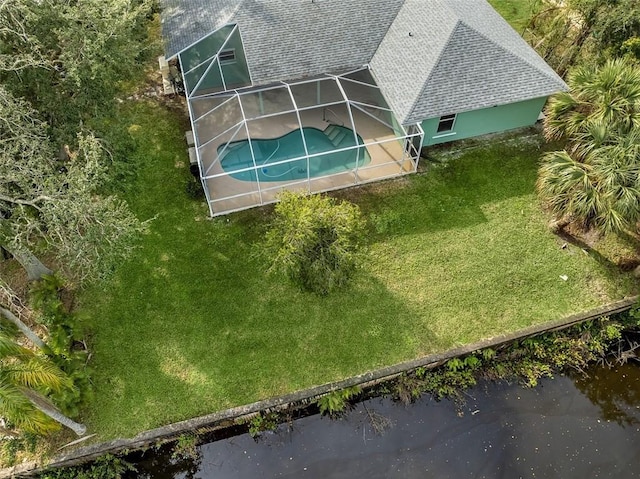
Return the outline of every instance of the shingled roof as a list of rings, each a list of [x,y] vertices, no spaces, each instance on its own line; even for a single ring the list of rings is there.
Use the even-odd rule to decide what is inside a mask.
[[[546,96],[567,88],[561,79],[485,0],[161,0],[166,54],[171,58],[224,25],[239,24],[253,85],[258,85],[313,76],[329,72],[342,72],[369,64],[381,90],[402,124],[412,124],[427,118]]]
[[[253,83],[257,85],[283,80],[297,79],[329,72],[338,72],[361,67],[369,62],[403,3],[402,0],[191,0],[162,0],[163,35],[165,39],[166,56],[170,58],[224,25],[235,24],[239,26]]]
[[[561,79],[485,0],[406,0],[370,62],[376,81],[402,124],[411,124],[429,118],[547,96],[568,88]]]

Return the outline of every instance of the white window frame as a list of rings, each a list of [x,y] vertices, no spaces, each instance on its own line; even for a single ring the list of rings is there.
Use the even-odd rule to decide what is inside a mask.
[[[436,131],[436,135],[445,135],[453,133],[455,131],[455,127],[457,120],[457,114],[447,114],[449,115],[444,115],[439,118],[439,120]],[[452,120],[450,128],[440,130],[442,123],[451,121]]]
[[[219,54],[218,53],[219,64],[222,65],[235,64],[237,59],[236,54],[236,48],[233,48],[229,49],[221,50]],[[223,54],[228,54],[226,55],[232,54],[234,58],[230,59],[222,59]]]

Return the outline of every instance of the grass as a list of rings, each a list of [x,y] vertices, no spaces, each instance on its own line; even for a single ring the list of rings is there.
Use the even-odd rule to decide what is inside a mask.
[[[503,16],[518,33],[522,34],[528,23],[531,15],[533,0],[489,0],[489,2],[493,7],[497,11]]]
[[[602,259],[572,246],[563,249],[559,240],[550,234],[533,192],[539,150],[536,144],[494,144],[429,167],[428,173],[345,191],[339,194],[358,202],[372,227],[368,258],[351,287],[323,299],[301,292],[281,278],[265,274],[266,264],[258,253],[272,209],[262,208],[210,220],[203,200],[192,200],[185,192],[189,177],[183,139],[184,119],[160,106],[141,101],[123,105],[112,131],[131,138],[127,198],[140,218],[154,219],[135,256],[120,267],[111,281],[86,291],[80,297],[79,314],[91,331],[96,397],[85,418],[100,440],[134,434],[148,428],[338,379],[591,308],[630,292],[632,280]]]

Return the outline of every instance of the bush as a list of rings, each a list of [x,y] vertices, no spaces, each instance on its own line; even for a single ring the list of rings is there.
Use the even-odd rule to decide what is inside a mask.
[[[52,470],[44,472],[37,476],[38,479],[120,479],[125,473],[136,470],[134,465],[119,457],[110,454],[106,454],[90,464]]]
[[[274,431],[276,430],[281,419],[277,412],[261,412],[249,421],[248,420],[249,429],[248,431],[252,438],[256,439],[260,436],[262,432],[269,431]]]
[[[365,229],[365,222],[358,207],[348,202],[339,202],[332,198],[326,196],[295,193],[285,191],[279,197],[280,201],[275,208],[275,218],[266,236],[266,250],[271,262],[271,269],[283,272],[295,283],[304,289],[324,296],[336,288],[345,285],[355,270],[359,259],[359,251],[364,239]]]
[[[63,279],[57,275],[45,275],[42,279],[33,285],[30,292],[31,305],[36,308],[40,314],[40,319],[47,328],[48,332],[47,345],[47,355],[72,381],[73,387],[54,392],[50,391],[49,396],[65,415],[75,416],[79,415],[80,407],[88,402],[92,396],[92,386],[90,378],[90,372],[87,367],[89,357],[81,334],[76,326],[76,317],[68,311],[63,302],[62,297],[65,287]]]
[[[353,386],[351,387],[334,391],[324,396],[320,397],[317,401],[320,413],[323,415],[327,414],[333,417],[336,417],[344,412],[350,404],[350,401],[358,396],[363,390],[358,386]]]
[[[186,433],[179,436],[175,442],[172,454],[172,459],[197,459],[199,453],[197,447],[199,439],[194,433]]]

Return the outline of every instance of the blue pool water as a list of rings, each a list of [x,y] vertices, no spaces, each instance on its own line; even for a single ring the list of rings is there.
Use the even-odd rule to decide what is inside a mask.
[[[344,172],[367,164],[372,160],[365,146],[346,151],[336,152],[332,150],[357,146],[352,129],[330,124],[324,131],[310,127],[303,128],[306,144],[310,155],[324,153],[309,159],[309,177],[315,177]],[[255,139],[251,141],[258,168],[258,179],[262,182],[269,182],[299,180],[307,178],[307,158],[283,164],[271,165],[280,161],[296,158],[305,155],[301,131],[297,129],[281,137],[273,139]],[[237,171],[253,166],[249,140],[241,140],[218,147],[222,169],[236,179],[244,181],[256,181],[256,171]],[[357,136],[358,145],[364,145],[362,138]]]

